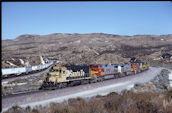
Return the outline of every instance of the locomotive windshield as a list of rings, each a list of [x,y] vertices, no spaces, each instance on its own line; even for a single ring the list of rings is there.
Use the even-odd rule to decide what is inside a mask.
[[[59,71],[59,69],[51,69],[50,72],[55,72]]]

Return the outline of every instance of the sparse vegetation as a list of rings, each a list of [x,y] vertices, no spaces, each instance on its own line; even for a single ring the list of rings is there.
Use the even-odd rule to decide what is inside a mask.
[[[166,35],[142,35],[128,36],[124,36],[109,34],[100,33],[80,34],[65,34],[55,33],[57,34],[41,35],[22,35],[13,40],[2,40],[2,57],[5,61],[7,60],[13,62],[10,58],[15,57],[24,57],[22,58],[29,57],[37,56],[41,55],[46,58],[49,57],[53,57],[61,61],[65,64],[91,64],[98,63],[103,64],[114,63],[120,63],[128,61],[130,57],[137,57],[143,60],[158,58],[164,53],[172,54],[172,34]],[[7,64],[4,62],[2,62],[2,67],[5,67]],[[35,62],[29,62],[33,64],[38,64]],[[36,61],[39,59],[30,59]]]
[[[113,92],[105,96],[100,96],[93,97],[87,100],[82,98],[73,98],[68,100],[68,101],[61,103],[51,103],[50,106],[38,106],[34,108],[30,108],[28,105],[25,109],[18,106],[15,106],[7,110],[5,113],[32,113],[171,113],[172,111],[172,99],[171,95],[172,95],[171,90],[166,92],[166,94],[162,94],[146,92],[140,93],[134,93],[130,91],[124,91],[120,94]]]

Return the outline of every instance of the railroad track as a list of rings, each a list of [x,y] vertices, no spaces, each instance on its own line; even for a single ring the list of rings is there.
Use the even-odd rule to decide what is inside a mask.
[[[105,94],[106,94],[113,91],[118,92],[119,92],[125,89],[130,88],[136,83],[144,83],[149,81],[155,77],[160,72],[162,68],[149,67],[151,68],[149,70],[142,73],[139,73],[135,75],[128,76],[121,78],[108,80],[101,82],[97,82],[97,83],[81,85],[77,86],[69,87],[62,89],[52,90],[48,90],[38,91],[14,95],[10,95],[8,96],[2,97],[2,109],[5,110],[12,106],[17,104],[23,107],[29,106],[33,107],[36,105],[46,105],[50,103],[51,102],[61,102],[70,98],[81,97],[89,97],[94,96],[100,94],[100,95]]]

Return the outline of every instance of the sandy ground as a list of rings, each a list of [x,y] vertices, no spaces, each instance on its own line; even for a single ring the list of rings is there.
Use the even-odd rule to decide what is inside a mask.
[[[100,95],[105,95],[111,92],[116,91],[114,92],[119,92],[125,89],[129,89],[133,87],[135,83],[144,83],[149,81],[155,77],[160,72],[162,68],[153,67],[149,67],[151,68],[147,71],[135,75],[129,76],[123,78],[107,80],[102,82],[90,84],[81,85],[72,87],[68,87],[63,89],[51,90],[41,91],[23,94],[14,95],[12,96],[2,97],[2,110],[4,111],[8,109],[10,107],[17,104],[23,107],[29,106],[33,107],[37,105],[47,105],[51,102],[62,102],[70,98],[81,97],[85,98],[95,96],[99,94]]]

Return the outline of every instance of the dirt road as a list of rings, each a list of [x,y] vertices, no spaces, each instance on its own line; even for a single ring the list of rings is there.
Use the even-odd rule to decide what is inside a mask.
[[[32,93],[22,94],[4,97],[2,97],[2,109],[3,111],[8,109],[10,107],[17,104],[23,107],[29,106],[33,107],[37,105],[46,105],[50,103],[51,102],[61,102],[70,98],[81,97],[85,97],[83,98],[90,97],[97,95],[97,94],[102,95],[108,94],[108,93],[113,91],[118,92],[122,91],[122,90],[131,88],[135,83],[144,83],[149,81],[155,77],[160,72],[162,68],[152,67],[151,66],[149,70],[135,75],[129,76],[123,78],[107,80],[106,81],[90,84],[88,84],[71,87],[66,87],[68,88],[54,90],[40,91]]]

